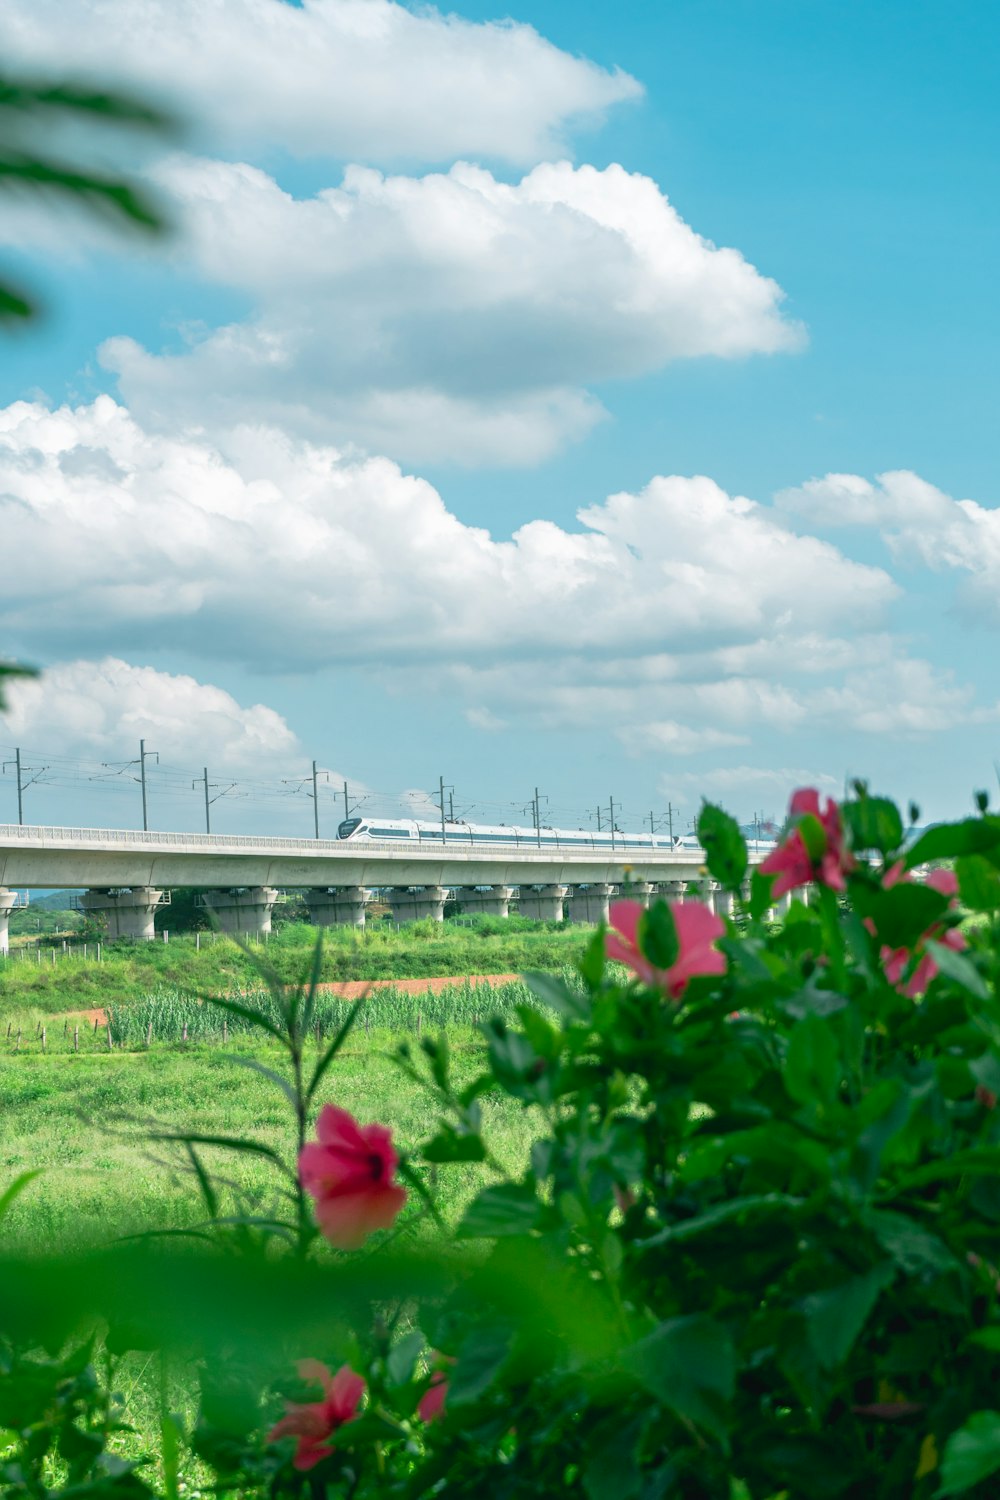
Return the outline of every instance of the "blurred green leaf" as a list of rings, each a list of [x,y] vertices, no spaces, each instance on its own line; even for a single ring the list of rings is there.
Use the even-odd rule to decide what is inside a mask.
[[[1000,1411],[985,1410],[973,1413],[959,1429],[951,1434],[945,1446],[941,1462],[941,1484],[936,1495],[943,1497],[964,1493],[1000,1470]]]
[[[941,973],[977,998],[984,1001],[990,999],[990,992],[983,978],[971,960],[963,954],[938,941],[928,940],[925,945],[927,953],[932,957]]]
[[[726,1433],[725,1406],[733,1395],[736,1368],[735,1355],[730,1336],[723,1325],[707,1316],[698,1314],[666,1320],[652,1333],[622,1352],[621,1366],[665,1406],[687,1422],[692,1422],[724,1442]]]
[[[837,1367],[845,1361],[882,1292],[894,1279],[897,1269],[886,1261],[829,1289],[811,1294],[802,1300],[801,1308],[806,1321],[809,1343],[819,1364],[828,1370]]]
[[[858,886],[855,896],[855,905],[860,914],[872,922],[879,942],[893,949],[914,947],[927,931],[946,914],[949,903],[949,898],[930,887],[911,882],[896,884],[888,889]]]
[[[856,852],[877,851],[886,856],[894,854],[902,843],[904,831],[902,818],[896,805],[889,799],[865,795],[859,799],[846,802],[841,805],[841,815],[850,834],[850,844]]]
[[[969,855],[957,858],[955,867],[958,881],[960,898],[964,906],[970,910],[987,912],[1000,909],[1000,871],[992,861],[980,855]]]
[[[801,1104],[830,1103],[836,1096],[841,1079],[841,1067],[836,1038],[829,1022],[814,1014],[809,1014],[792,1028],[785,1062],[784,1083],[791,1097]]]
[[[503,1184],[482,1190],[468,1207],[459,1225],[458,1234],[460,1238],[490,1238],[502,1236],[527,1234],[538,1225],[540,1206],[533,1187],[520,1184]]]
[[[637,932],[637,942],[640,951],[656,969],[667,970],[676,963],[679,953],[679,941],[672,913],[666,901],[660,897],[651,902],[647,910],[640,915]]]
[[[699,842],[705,851],[708,873],[726,889],[737,893],[740,889],[748,867],[748,854],[746,844],[738,824],[735,819],[718,806],[704,802],[698,818],[697,833]]]
[[[919,837],[905,854],[906,867],[911,869],[920,864],[984,852],[1000,845],[1000,817],[993,815],[980,818],[972,818],[931,828]]]

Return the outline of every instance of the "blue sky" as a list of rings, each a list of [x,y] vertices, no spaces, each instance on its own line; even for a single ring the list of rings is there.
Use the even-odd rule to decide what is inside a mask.
[[[80,225],[14,220],[3,255],[33,276],[53,307],[48,325],[8,346],[0,378],[8,455],[0,501],[33,565],[0,615],[0,648],[51,667],[41,686],[21,691],[0,738],[66,764],[31,790],[36,820],[134,822],[130,785],[79,779],[68,767],[127,759],[140,732],[162,750],[159,822],[196,827],[199,807],[184,778],[207,761],[255,795],[219,803],[217,826],[309,826],[308,801],[264,794],[319,762],[384,805],[445,775],[472,816],[512,816],[538,783],[568,823],[613,794],[631,822],[671,801],[688,819],[706,794],[740,813],[780,813],[789,789],[805,777],[829,790],[860,774],[936,816],[962,808],[1000,754],[995,651],[1000,554],[996,444],[997,110],[989,67],[1000,21],[988,6],[715,0],[618,8],[526,3],[503,30],[491,5],[465,4],[462,26],[372,0],[314,0],[300,12],[312,41],[274,33],[256,117],[236,65],[276,0],[220,0],[176,21],[158,49],[131,44],[151,22],[149,0],[5,0],[0,19],[16,54],[52,69],[102,70],[170,95],[193,122],[180,159],[145,163],[175,204],[181,232],[165,255],[110,244]],[[101,392],[121,405],[113,420],[80,415]],[[174,51],[174,72],[148,73],[150,53]],[[343,179],[351,164],[388,175]]]

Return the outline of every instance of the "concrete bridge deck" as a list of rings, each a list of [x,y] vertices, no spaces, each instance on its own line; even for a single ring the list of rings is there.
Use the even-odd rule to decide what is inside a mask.
[[[406,841],[363,842],[56,827],[0,826],[0,886],[40,888],[191,887],[208,889],[233,887],[448,886],[621,883],[624,879],[658,881],[697,879],[703,862],[702,852],[635,849],[540,848],[527,843],[517,846],[411,844]]]

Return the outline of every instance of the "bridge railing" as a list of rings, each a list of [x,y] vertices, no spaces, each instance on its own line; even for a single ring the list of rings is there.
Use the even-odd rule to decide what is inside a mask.
[[[459,855],[479,852],[534,857],[543,860],[553,854],[590,856],[595,853],[613,857],[633,852],[638,857],[699,865],[705,860],[702,849],[670,849],[631,844],[624,834],[614,847],[602,842],[583,846],[578,842],[537,845],[532,837],[513,845],[507,840],[499,842],[449,840],[440,844],[431,840],[330,840],[265,836],[191,833],[28,825],[0,825],[0,844],[48,845],[55,843],[109,847],[199,850],[218,852],[246,850],[312,854],[334,852],[343,857],[364,857],[365,853],[399,852]]]

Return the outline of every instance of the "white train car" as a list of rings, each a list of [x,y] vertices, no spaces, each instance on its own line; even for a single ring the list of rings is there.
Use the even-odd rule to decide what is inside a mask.
[[[508,825],[487,825],[464,822],[436,822],[372,816],[350,818],[339,823],[338,834],[339,839],[355,841],[382,841],[464,846],[477,845],[579,849],[592,849],[604,851],[659,849],[669,851],[680,849],[700,850],[694,835],[671,839],[667,834],[634,833],[559,829],[545,826],[539,829]]]

